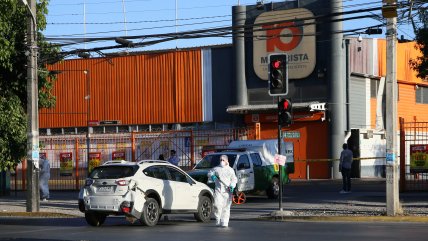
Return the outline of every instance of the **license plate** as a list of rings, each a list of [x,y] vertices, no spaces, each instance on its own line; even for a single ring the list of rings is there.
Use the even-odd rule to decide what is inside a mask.
[[[98,191],[101,192],[110,192],[114,189],[113,188],[112,186],[100,186],[102,187],[98,187]]]

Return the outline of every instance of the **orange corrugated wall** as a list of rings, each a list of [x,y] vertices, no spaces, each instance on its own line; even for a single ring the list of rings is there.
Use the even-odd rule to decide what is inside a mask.
[[[203,121],[202,98],[202,79],[201,52],[198,48],[193,50],[164,52],[109,58],[81,59],[67,60],[48,67],[52,70],[64,70],[58,76],[53,92],[57,99],[56,107],[51,109],[42,109],[39,116],[40,120],[39,124],[40,128],[74,127],[86,126],[88,110],[86,97],[88,90],[86,83],[90,82],[90,104],[89,119],[98,121],[107,120],[120,120],[122,125],[147,124],[187,123]],[[89,70],[88,76],[83,73],[85,69]]]
[[[409,60],[417,58],[421,54],[419,50],[415,49],[415,42],[410,42],[406,43],[397,43],[397,69],[398,93],[398,109],[397,111],[398,117],[403,117],[407,121],[428,121],[428,110],[427,112],[428,105],[416,103],[416,98],[415,83],[426,83],[423,80],[416,77],[417,72],[412,69],[409,64]],[[386,76],[386,40],[378,40],[378,58],[379,76]],[[373,128],[375,124],[376,108],[376,102],[373,98],[371,101],[371,122]]]

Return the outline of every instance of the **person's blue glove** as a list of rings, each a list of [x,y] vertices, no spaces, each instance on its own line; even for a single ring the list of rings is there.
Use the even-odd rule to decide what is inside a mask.
[[[212,175],[211,178],[213,182],[214,180],[214,182],[218,179],[216,175]]]
[[[229,189],[230,193],[233,194],[234,192],[234,187],[230,186]]]

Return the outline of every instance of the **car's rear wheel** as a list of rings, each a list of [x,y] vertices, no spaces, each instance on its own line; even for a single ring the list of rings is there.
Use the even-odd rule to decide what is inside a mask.
[[[266,191],[268,198],[273,199],[277,199],[279,195],[279,179],[277,177],[273,177],[271,181],[271,185],[269,187]]]
[[[197,213],[194,213],[194,216],[197,221],[202,222],[207,222],[210,220],[213,208],[212,202],[210,198],[206,196],[202,196],[199,200]]]
[[[94,212],[85,212],[85,219],[89,225],[97,227],[102,225],[105,222],[107,215]]]
[[[159,219],[160,215],[160,210],[158,202],[153,198],[147,198],[147,199],[144,205],[143,212],[141,219],[142,223],[147,226],[155,226],[157,223]]]

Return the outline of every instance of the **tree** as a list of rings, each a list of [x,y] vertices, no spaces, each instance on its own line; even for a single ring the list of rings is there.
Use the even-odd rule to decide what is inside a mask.
[[[26,155],[27,137],[26,138],[27,124],[26,108],[27,104],[26,83],[26,73],[27,57],[25,53],[27,49],[26,42],[26,35],[28,11],[20,0],[0,0],[0,8],[7,11],[0,11],[0,110],[0,170],[2,170],[16,166]],[[46,26],[46,17],[49,0],[38,0],[37,5],[37,23],[39,55],[38,75],[39,87],[39,108],[47,107],[51,107],[55,105],[55,98],[51,93],[55,79],[46,69],[46,63],[40,60],[44,59],[48,56],[54,56],[59,53],[59,49],[46,42],[41,32]]]
[[[428,0],[418,0],[420,1],[409,0],[409,4],[410,8],[406,13],[408,14],[415,33],[416,48],[421,52],[421,56],[411,60],[410,63],[411,67],[418,72],[417,77],[427,80],[428,78],[428,12]]]

